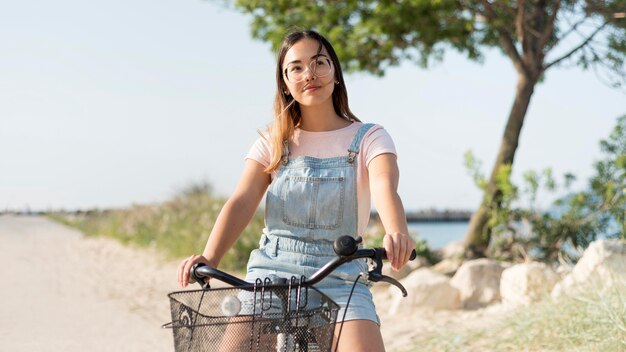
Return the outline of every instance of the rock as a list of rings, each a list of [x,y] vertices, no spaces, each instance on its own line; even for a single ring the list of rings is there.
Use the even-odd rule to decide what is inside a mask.
[[[494,260],[484,258],[465,262],[458,270],[450,282],[451,285],[459,290],[461,303],[464,308],[475,309],[496,302],[500,300],[500,278],[504,269],[499,263]]]
[[[422,308],[435,310],[450,309],[456,309],[460,308],[459,290],[450,285],[449,278],[428,268],[420,268],[409,275],[404,279],[401,282],[408,291],[408,296],[404,298],[395,286],[389,286],[391,294],[390,314],[395,314],[401,311],[410,313],[416,309]]]
[[[566,276],[554,286],[550,294],[553,300],[557,300],[563,295],[567,292],[572,293],[577,293],[580,291],[575,287],[579,284],[574,280],[574,278],[571,274]]]
[[[462,259],[457,259],[447,258],[442,260],[433,266],[432,270],[447,276],[452,277],[458,269],[462,264]]]
[[[558,274],[551,268],[544,263],[534,262],[520,264],[514,265],[502,272],[500,283],[500,293],[503,303],[514,305],[527,305],[549,295],[551,290],[559,280]]]
[[[555,286],[552,292],[552,297],[556,299],[563,294],[567,292],[576,292],[590,287],[597,289],[601,292],[613,286],[617,283],[626,285],[626,241],[613,239],[605,239],[592,242],[584,252],[582,257],[574,267],[570,273],[566,275],[564,279]]]
[[[562,280],[566,276],[572,272],[573,266],[565,264],[561,264],[557,267],[556,272]]]
[[[463,241],[454,241],[449,243],[445,246],[439,250],[442,258],[461,259],[464,257],[465,247]]]

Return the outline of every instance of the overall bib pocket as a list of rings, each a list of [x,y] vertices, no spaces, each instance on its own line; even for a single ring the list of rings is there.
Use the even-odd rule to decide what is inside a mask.
[[[284,183],[281,196],[282,206],[282,219],[285,224],[292,226],[310,229],[325,229],[330,230],[339,228],[343,220],[345,186],[344,177],[318,177],[296,176],[288,176]]]

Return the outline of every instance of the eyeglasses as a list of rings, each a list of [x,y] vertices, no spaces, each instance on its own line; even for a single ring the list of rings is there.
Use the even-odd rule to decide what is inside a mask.
[[[324,77],[329,75],[332,71],[332,63],[330,59],[323,56],[319,56],[312,61],[307,65],[298,62],[294,63],[290,63],[284,70],[284,74],[287,80],[291,83],[297,83],[303,81],[305,78],[307,69],[306,66],[307,66],[313,76],[320,77]]]

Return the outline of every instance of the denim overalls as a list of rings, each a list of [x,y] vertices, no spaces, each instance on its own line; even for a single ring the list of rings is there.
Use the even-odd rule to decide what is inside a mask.
[[[266,227],[260,241],[260,248],[252,252],[248,264],[246,280],[253,281],[257,278],[273,277],[310,276],[336,256],[333,249],[333,241],[343,235],[357,236],[357,165],[361,142],[363,137],[374,124],[365,124],[360,127],[349,148],[344,156],[323,159],[305,156],[298,157],[294,159],[289,158],[288,142],[283,146],[283,162],[270,186],[266,196]],[[341,318],[353,283],[359,274],[368,272],[367,261],[363,259],[344,264],[315,287],[319,289],[341,306],[339,317]],[[359,319],[367,319],[378,323],[378,319],[369,289],[363,280],[356,287],[350,302],[346,320]]]

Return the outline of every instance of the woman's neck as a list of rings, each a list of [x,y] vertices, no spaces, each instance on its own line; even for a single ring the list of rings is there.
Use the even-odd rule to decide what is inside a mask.
[[[302,117],[299,128],[306,131],[315,132],[331,131],[345,127],[351,124],[352,122],[337,115],[332,104],[327,104],[315,106],[300,106]]]

